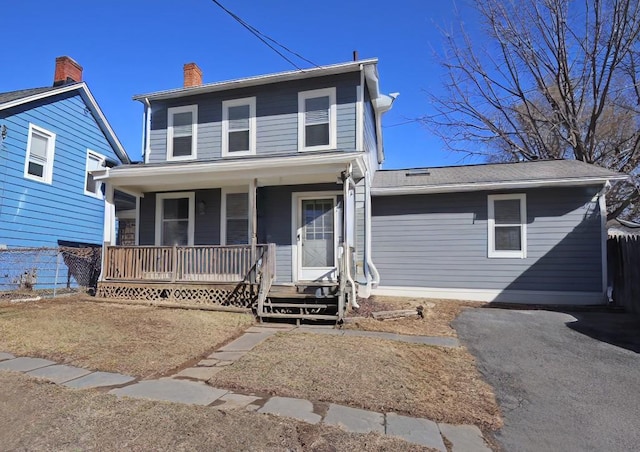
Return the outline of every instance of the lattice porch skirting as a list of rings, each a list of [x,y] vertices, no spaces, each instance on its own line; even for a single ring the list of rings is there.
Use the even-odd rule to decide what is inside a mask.
[[[225,284],[145,283],[119,282],[107,281],[99,283],[96,297],[121,300],[127,300],[190,305],[223,306],[229,307],[252,308],[257,302],[258,286],[242,283],[237,285]]]

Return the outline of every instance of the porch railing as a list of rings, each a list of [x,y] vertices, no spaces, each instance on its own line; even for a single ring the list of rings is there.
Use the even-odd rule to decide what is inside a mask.
[[[276,275],[276,265],[275,244],[268,244],[264,250],[261,259],[261,263],[259,267],[259,275],[260,283],[257,302],[257,309],[258,315],[261,315],[264,310],[264,303],[266,300]]]
[[[258,262],[269,249],[269,245],[257,245],[255,256],[252,256],[252,250],[250,245],[234,245],[228,246],[157,247],[153,246],[107,246],[105,252],[103,280],[178,282],[256,282],[256,267]]]

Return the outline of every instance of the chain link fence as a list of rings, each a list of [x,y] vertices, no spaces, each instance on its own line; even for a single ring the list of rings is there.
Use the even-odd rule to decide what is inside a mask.
[[[0,299],[27,298],[41,296],[54,296],[67,293],[95,291],[101,268],[101,247],[73,247],[62,246],[53,248],[24,248],[16,247],[5,249],[0,249]]]

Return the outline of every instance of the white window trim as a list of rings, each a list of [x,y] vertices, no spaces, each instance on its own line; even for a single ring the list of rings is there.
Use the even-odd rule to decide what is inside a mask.
[[[526,194],[520,193],[516,194],[488,195],[488,258],[517,258],[522,259],[527,257],[527,221]],[[497,200],[513,200],[516,199],[520,201],[520,215],[521,241],[521,250],[515,250],[511,251],[505,250],[495,250],[495,207],[494,202]],[[515,224],[511,226],[517,226]]]
[[[162,246],[162,234],[163,206],[163,201],[166,199],[170,199],[189,198],[188,225],[188,246],[194,246],[195,220],[195,192],[173,192],[171,193],[160,193],[156,194],[155,228],[155,246]]]
[[[249,191],[248,187],[223,187],[221,190],[221,211],[220,218],[221,222],[220,229],[220,245],[226,245],[227,219],[226,204],[227,206],[227,194],[231,194],[246,193],[249,197]],[[251,240],[251,225],[250,218],[252,214],[249,210],[248,214],[248,229],[247,234],[249,244]],[[249,204],[249,209],[252,207]]]
[[[301,152],[313,151],[330,150],[337,148],[337,119],[336,96],[336,87],[299,92],[298,95],[298,150]],[[305,147],[306,138],[305,117],[305,100],[311,98],[324,97],[329,96],[329,144],[309,147]]]
[[[197,159],[197,143],[198,105],[190,105],[188,106],[176,107],[168,108],[167,112],[168,116],[167,121],[167,161],[175,161],[192,160]],[[190,111],[192,114],[192,141],[191,145],[192,153],[188,156],[173,156],[173,119],[175,114],[185,113]]]
[[[256,155],[256,97],[248,97],[239,99],[227,100],[222,102],[222,156],[225,157],[235,156]],[[242,106],[249,105],[250,112],[249,115],[249,151],[229,152],[228,147],[229,144],[228,139],[229,128],[228,111],[230,107]]]
[[[91,192],[86,189],[89,169],[89,159],[90,155],[95,157],[100,160],[103,167],[106,162],[106,157],[103,155],[89,149],[87,149],[85,171],[84,190],[84,194],[90,196],[100,199],[105,199],[101,189],[96,191],[98,193]],[[103,183],[99,181],[96,181],[96,188],[102,187]]]
[[[26,151],[25,156],[24,177],[28,179],[48,184],[52,184],[53,168],[55,149],[56,134],[43,128],[30,123],[29,126]],[[43,177],[39,177],[31,174],[28,172],[30,157],[32,136],[34,131],[39,134],[46,136],[48,138],[47,143],[47,160],[44,166],[43,173]]]

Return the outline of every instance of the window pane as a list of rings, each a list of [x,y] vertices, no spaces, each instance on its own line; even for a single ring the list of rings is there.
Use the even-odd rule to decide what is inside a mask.
[[[173,115],[173,136],[190,136],[192,133],[192,125],[193,121],[191,112],[185,112],[181,113],[177,113]]]
[[[521,251],[521,226],[511,226],[507,227],[503,226],[495,226],[495,251]]]
[[[181,219],[188,220],[189,212],[189,198],[178,198],[174,199],[164,199],[163,210],[163,219]]]
[[[97,186],[96,182],[91,174],[87,174],[86,182],[86,186],[85,188],[87,192],[95,193],[97,192],[96,187]]]
[[[227,219],[226,228],[226,244],[231,245],[248,244],[248,219]]]
[[[33,132],[31,137],[30,150],[30,157],[42,161],[46,161],[47,155],[47,148],[48,138]]]
[[[508,200],[494,200],[494,210],[495,224],[521,224],[520,205],[520,199],[510,199]]]
[[[44,177],[44,166],[40,164],[33,162],[30,161],[28,165],[28,174],[33,175],[39,177]]]
[[[229,132],[228,152],[232,152],[249,151],[249,131]]]
[[[180,246],[184,246],[188,245],[188,220],[180,220],[176,221],[163,221],[162,242],[162,246],[171,246],[175,245]]]
[[[325,123],[329,121],[329,114],[330,100],[328,96],[324,96],[322,97],[306,99],[305,102],[305,124],[312,124]]]
[[[248,105],[242,105],[240,106],[234,106],[228,108],[228,112],[229,130],[247,129],[249,128],[250,106]]]
[[[227,218],[244,219],[248,218],[248,193],[231,193],[226,195],[226,214]]]
[[[174,135],[173,142],[173,156],[177,157],[180,156],[190,156],[192,153],[191,149],[192,141],[192,136],[180,137],[175,137]]]
[[[310,147],[314,146],[327,145],[329,144],[329,123],[316,125],[306,126],[305,141],[305,147]]]

